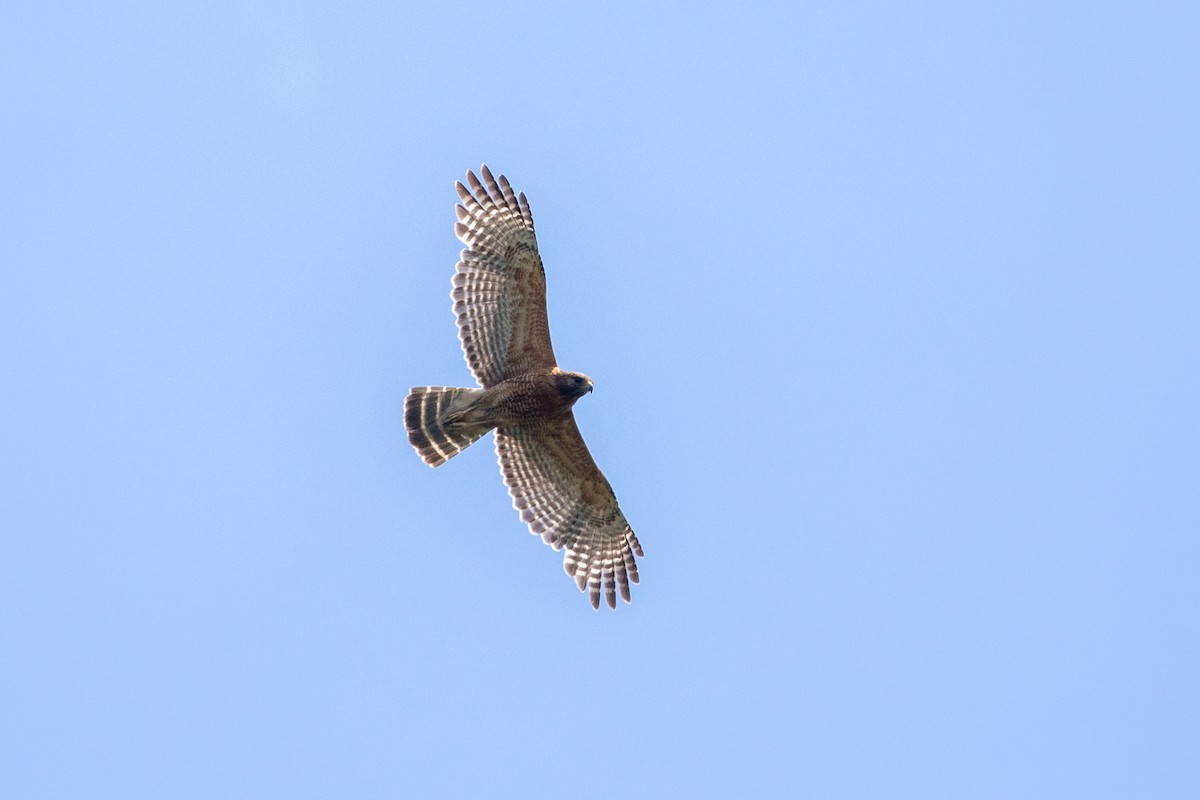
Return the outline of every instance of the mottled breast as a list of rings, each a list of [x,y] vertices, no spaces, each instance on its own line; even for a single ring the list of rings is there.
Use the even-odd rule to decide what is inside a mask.
[[[555,417],[569,411],[576,397],[564,396],[550,371],[538,370],[511,377],[486,390],[494,404],[496,421],[500,427],[506,427],[537,423]]]

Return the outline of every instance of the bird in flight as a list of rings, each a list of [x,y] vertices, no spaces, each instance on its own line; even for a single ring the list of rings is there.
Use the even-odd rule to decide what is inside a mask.
[[[547,316],[545,274],[537,248],[532,215],[524,193],[515,194],[505,175],[497,179],[484,164],[478,177],[468,170],[466,186],[457,181],[456,234],[465,246],[453,276],[451,297],[465,359],[481,388],[413,387],[405,401],[405,423],[411,445],[430,467],[439,466],[492,430],[502,476],[522,521],[555,550],[564,550],[564,569],[589,596],[593,608],[599,608],[601,592],[610,608],[615,608],[617,592],[627,604],[630,600],[630,583],[638,583],[636,557],[644,552],[618,504],[612,489],[590,454],[571,411],[577,399],[592,391],[593,381],[584,374],[559,369],[552,349]]]

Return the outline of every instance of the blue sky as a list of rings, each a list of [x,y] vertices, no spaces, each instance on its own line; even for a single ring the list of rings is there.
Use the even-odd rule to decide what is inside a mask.
[[[1200,544],[1200,324],[1197,10],[1188,3],[814,4],[391,4],[40,4],[5,10],[0,32],[2,227],[0,242],[0,533],[0,795],[25,798],[592,797],[1195,797],[1200,790]],[[549,550],[519,524],[498,474],[490,437],[435,472],[405,442],[400,409],[411,384],[468,385],[448,298],[455,259],[453,182],[485,160],[530,196],[548,276],[550,324],[560,362],[597,380],[576,416],[646,550],[632,605],[594,613]]]

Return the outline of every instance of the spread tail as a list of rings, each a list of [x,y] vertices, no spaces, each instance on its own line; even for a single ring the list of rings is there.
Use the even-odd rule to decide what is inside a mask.
[[[463,419],[463,414],[484,391],[480,389],[437,387],[413,387],[406,398],[404,419],[410,442],[424,461],[432,467],[437,467],[466,448],[490,430],[492,426],[468,422]]]

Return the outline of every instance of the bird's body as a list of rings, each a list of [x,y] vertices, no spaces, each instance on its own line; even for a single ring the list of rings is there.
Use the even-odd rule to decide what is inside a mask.
[[[438,466],[491,429],[535,428],[561,425],[577,399],[592,388],[591,380],[579,373],[569,373],[555,368],[538,369],[519,374],[484,389],[462,389],[447,387],[415,387],[406,406],[406,426],[410,432],[410,439],[424,460],[432,466]],[[469,440],[461,447],[454,446],[464,438]]]
[[[592,390],[593,382],[583,374],[559,369],[551,347],[546,310],[545,274],[537,250],[531,212],[523,194],[515,195],[503,175],[496,181],[485,165],[481,170],[484,184],[468,171],[469,190],[460,183],[457,234],[469,248],[463,251],[454,278],[452,295],[465,357],[482,388],[414,387],[405,402],[405,422],[411,444],[430,466],[437,467],[494,428],[502,475],[523,521],[555,549],[564,549],[564,567],[598,608],[601,589],[609,606],[614,608],[617,589],[626,603],[630,600],[629,583],[639,581],[635,557],[644,553],[620,510],[610,485],[592,459],[575,422],[572,407],[579,398]]]

